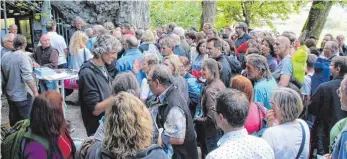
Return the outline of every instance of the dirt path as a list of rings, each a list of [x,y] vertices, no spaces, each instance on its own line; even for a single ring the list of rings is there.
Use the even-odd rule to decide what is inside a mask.
[[[74,131],[70,135],[74,138],[82,139],[86,137],[87,137],[85,129],[83,123],[82,119],[79,105],[76,105],[72,103],[77,103],[78,97],[78,91],[74,91],[71,95],[66,98],[67,104],[68,104],[65,118],[71,122],[71,125]],[[8,103],[5,96],[1,96],[1,105],[2,103],[1,112],[1,124],[9,124],[9,120],[8,116],[9,108]]]

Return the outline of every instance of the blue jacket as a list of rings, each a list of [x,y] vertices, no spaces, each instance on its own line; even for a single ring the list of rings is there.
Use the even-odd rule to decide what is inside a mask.
[[[187,73],[184,78],[187,82],[188,86],[188,92],[190,100],[190,102],[196,103],[200,103],[199,102],[201,95],[202,86],[200,85],[198,81],[194,76],[189,73]]]
[[[237,49],[240,45],[249,40],[253,38],[247,33],[243,33],[245,34],[243,36],[238,38],[235,42],[235,48]]]
[[[94,48],[94,43],[96,40],[97,36],[92,36],[94,37],[89,38],[87,42],[86,46],[92,53],[93,46]]]
[[[127,50],[126,50],[122,57],[116,62],[115,66],[118,72],[116,73],[118,74],[122,72],[125,72],[132,71],[133,67],[133,65],[134,61],[138,59],[142,59],[143,57],[143,55],[139,49],[129,49]],[[146,77],[145,73],[140,70],[136,75],[137,81],[138,79],[139,86],[140,86],[142,79]]]
[[[337,141],[333,147],[332,158],[335,159],[346,159],[347,157],[347,151],[346,146],[347,148],[346,144],[347,140],[347,129],[346,125],[343,131],[342,131],[338,137]]]
[[[176,45],[173,51],[174,53],[175,54],[179,56],[185,56],[186,57],[185,51],[178,45]]]

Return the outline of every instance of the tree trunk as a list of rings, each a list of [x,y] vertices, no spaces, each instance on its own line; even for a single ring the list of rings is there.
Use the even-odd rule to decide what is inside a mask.
[[[112,22],[119,25],[125,22],[134,25],[138,28],[148,28],[150,23],[150,17],[149,4],[148,0],[143,1],[52,1],[52,6],[58,9],[62,14],[66,22],[71,24],[72,20],[77,16],[79,16],[85,20],[88,25],[103,24],[106,22]]]
[[[247,25],[249,29],[250,27],[250,19],[251,15],[250,11],[248,7],[249,3],[249,1],[242,1],[241,3],[243,15],[244,17],[244,21]]]
[[[203,27],[203,24],[208,23],[209,23],[213,24],[216,18],[217,7],[217,3],[218,2],[214,1],[203,0],[202,3],[202,10],[201,27],[201,31]]]
[[[328,16],[332,6],[334,2],[332,1],[318,1],[316,0],[312,2],[312,4],[308,17],[302,30],[302,32],[299,39],[300,39],[301,43],[304,40],[306,35],[314,35],[319,38],[320,35],[323,29]]]

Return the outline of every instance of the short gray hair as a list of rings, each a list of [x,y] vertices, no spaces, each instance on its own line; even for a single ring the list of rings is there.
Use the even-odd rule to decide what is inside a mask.
[[[175,41],[175,45],[179,45],[180,44],[180,40],[181,40],[179,35],[178,35],[174,33],[169,36]]]
[[[166,37],[162,39],[159,41],[160,48],[165,47],[171,48],[173,51],[176,45],[176,42],[174,41],[172,37]]]
[[[339,50],[338,45],[339,44],[335,41],[329,41],[325,44],[330,43],[331,43],[331,48],[334,52],[335,55]]]
[[[231,89],[227,88],[219,92],[218,93],[216,97],[216,112],[222,114],[224,118],[226,118],[228,122],[228,124],[234,128],[238,128],[243,127],[246,122],[247,116],[248,118],[249,106],[249,101],[247,97],[244,93],[240,91],[235,89]]]
[[[142,42],[154,42],[154,35],[152,31],[150,30],[145,30],[140,39]]]
[[[148,60],[147,61],[147,65],[150,67],[153,65],[157,65],[159,62],[159,57],[157,55],[153,54],[145,54],[143,58],[144,59]]]
[[[138,48],[138,41],[136,37],[131,35],[126,35],[124,36],[125,40],[125,44],[127,45],[127,49],[131,49]]]
[[[312,68],[314,67],[314,65],[316,62],[318,58],[315,54],[309,54],[306,62],[307,63],[307,67]]]
[[[236,27],[240,27],[244,29],[243,30],[244,32],[248,32],[248,27],[246,23],[242,22],[238,22],[236,26]]]
[[[136,96],[139,94],[140,90],[138,82],[134,74],[129,72],[124,72],[117,75],[113,81],[112,87],[113,89],[113,94],[116,95],[122,91],[132,93]]]
[[[208,58],[204,60],[202,64],[202,67],[206,67],[213,76],[213,78],[217,78],[217,79],[221,78],[219,76],[219,71],[218,62],[215,60],[211,58]]]
[[[97,38],[97,39],[95,43],[94,42],[94,47],[92,51],[93,55],[98,58],[103,54],[107,53],[113,50],[114,49],[116,49],[117,54],[121,49],[122,51],[122,46],[118,39],[115,37],[109,34],[104,34]]]
[[[157,65],[157,66],[153,68],[152,80],[158,80],[160,84],[164,85],[164,86],[168,87],[173,84],[173,76],[168,66],[164,65],[160,64],[162,65]]]
[[[94,25],[93,27],[93,31],[97,34],[104,33],[105,32],[105,28],[101,25]]]
[[[56,28],[56,21],[51,19],[52,20],[48,20],[46,23],[46,30],[48,31],[52,31],[55,26]]]
[[[180,36],[181,39],[183,37],[184,39],[185,32],[183,28],[181,27],[175,27],[173,31],[173,33],[174,33]]]
[[[9,34],[5,34],[5,35],[2,39],[3,42],[5,42],[9,40],[10,40],[11,37],[15,37],[15,34],[11,33],[7,33]]]
[[[254,67],[260,70],[262,78],[271,79],[272,77],[271,71],[270,71],[267,60],[264,56],[256,54],[251,54],[246,56],[246,62],[247,62],[251,63]]]
[[[75,24],[78,20],[79,21],[82,23],[82,26],[85,26],[86,24],[86,23],[80,16],[76,16],[74,20],[73,21],[73,26],[75,26]]]
[[[24,36],[20,34],[16,34],[13,41],[13,47],[14,45],[13,51],[21,50],[25,49],[25,48],[27,44],[26,36],[25,38]]]
[[[12,24],[9,26],[9,30],[10,29],[15,26],[18,28],[19,27],[15,24]]]
[[[284,88],[274,89],[272,92],[271,100],[278,108],[281,114],[282,117],[281,124],[293,121],[297,119],[301,113],[303,109],[303,103],[300,96],[297,92],[292,89],[282,87]]]
[[[91,28],[87,28],[86,30],[85,28],[85,32],[86,34],[89,38],[93,36],[93,29]]]
[[[103,27],[108,30],[112,30],[116,28],[115,27],[113,23],[111,22],[107,22],[103,24]]]

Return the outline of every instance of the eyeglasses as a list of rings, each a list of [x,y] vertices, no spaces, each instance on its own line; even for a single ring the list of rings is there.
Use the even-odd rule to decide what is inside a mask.
[[[218,114],[219,114],[221,113],[217,111],[216,108],[217,107],[213,107],[210,109]]]
[[[149,83],[155,80],[151,79],[147,79],[147,84],[151,84]]]
[[[336,91],[337,94],[340,98],[341,96],[341,94],[340,89],[339,87]]]

